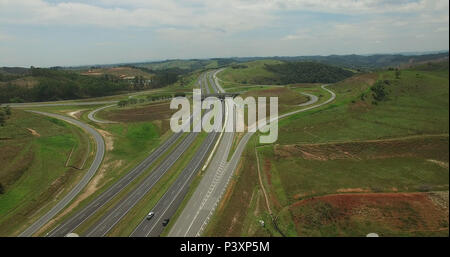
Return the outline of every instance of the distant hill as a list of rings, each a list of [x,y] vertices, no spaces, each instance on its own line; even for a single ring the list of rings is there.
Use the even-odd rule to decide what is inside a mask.
[[[132,66],[144,68],[156,71],[156,70],[175,69],[184,70],[184,72],[188,72],[196,70],[224,67],[234,63],[239,63],[270,59],[275,60],[292,62],[293,61],[310,61],[317,62],[358,70],[370,70],[389,67],[395,67],[408,63],[412,64],[439,59],[448,59],[449,51],[429,51],[427,52],[410,52],[390,54],[357,55],[355,54],[350,55],[308,56],[276,56],[254,57],[237,57],[221,58],[199,59],[171,59],[159,61],[137,62],[130,63],[110,64],[87,66],[61,67],[64,69],[76,70],[94,68],[108,68],[122,66]]]
[[[237,58],[233,58],[238,62],[246,62],[255,60],[268,59],[278,60],[291,62],[306,61],[310,61],[323,63],[356,70],[370,70],[391,67],[397,67],[403,64],[411,64],[444,59],[448,59],[450,53],[446,52],[444,53],[426,54],[420,55],[416,54],[412,55],[394,54],[361,55],[341,55],[319,56],[307,56],[285,57],[259,57]]]
[[[159,71],[153,74],[149,74],[139,69],[126,68],[93,70],[96,72],[75,71],[58,68],[0,68],[0,103],[46,101],[75,99],[97,97],[115,94],[123,92],[136,91],[146,89],[163,87],[176,82],[180,76],[176,73],[163,71]],[[123,72],[125,77],[119,76]]]
[[[321,63],[311,62],[286,62],[281,64],[266,65],[266,69],[276,74],[277,74],[277,81],[280,84],[305,83],[334,83],[349,77],[353,75],[351,71],[337,67]]]
[[[259,60],[238,64],[232,65],[224,71],[219,74],[219,77],[228,82],[243,84],[250,84],[271,85],[275,84],[279,85],[283,84],[306,83],[333,83],[352,76],[354,73],[346,69],[326,64],[315,62],[290,62],[275,60]]]

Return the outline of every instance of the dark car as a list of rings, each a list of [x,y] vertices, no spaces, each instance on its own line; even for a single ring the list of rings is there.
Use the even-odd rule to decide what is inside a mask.
[[[165,226],[169,223],[169,219],[165,219],[162,224],[164,226]]]

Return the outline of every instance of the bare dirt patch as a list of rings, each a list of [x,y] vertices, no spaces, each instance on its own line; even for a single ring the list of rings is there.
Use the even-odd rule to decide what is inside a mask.
[[[33,136],[40,137],[41,135],[37,132],[34,130],[30,128],[27,128],[28,132],[29,130]]]
[[[114,142],[112,134],[111,134],[107,131],[99,129],[97,129],[101,135],[102,135],[105,140],[105,144],[107,152],[108,151],[110,151],[114,149]]]
[[[436,192],[430,192],[429,195],[430,199],[436,204],[441,207],[447,210],[448,213],[449,203],[449,191],[438,191]]]
[[[80,119],[81,115],[84,110],[75,110],[77,111],[68,112],[67,114],[72,117],[78,119]]]
[[[434,163],[444,168],[448,169],[449,168],[449,164],[450,163],[441,161],[430,159],[426,160],[433,163]]]

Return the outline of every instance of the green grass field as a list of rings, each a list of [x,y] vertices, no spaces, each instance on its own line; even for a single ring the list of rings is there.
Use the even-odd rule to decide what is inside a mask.
[[[399,77],[395,77],[395,71],[383,71],[358,75],[330,86],[337,96],[334,102],[316,109],[290,116],[280,121],[279,136],[276,144],[266,145],[249,144],[246,149],[237,176],[203,235],[248,236],[280,236],[268,212],[258,179],[254,150],[257,146],[260,162],[262,180],[278,227],[285,236],[364,236],[370,232],[378,232],[383,236],[448,236],[448,128],[449,122],[448,63],[428,65],[401,71]],[[436,205],[435,194],[447,195],[447,206]],[[378,79],[384,86],[382,99],[372,87]],[[330,97],[328,92],[314,92],[322,102]],[[294,91],[310,90],[310,86],[291,87]],[[265,220],[265,227],[259,226],[259,220]]]
[[[258,81],[263,78],[275,78],[275,74],[268,71],[264,68],[266,64],[278,64],[282,63],[281,61],[271,60],[260,60],[241,64],[248,67],[244,68],[234,69],[229,67],[222,71],[216,76],[224,82],[223,86],[226,87],[236,86],[240,84],[246,85],[247,84],[258,84],[257,80]]]
[[[71,188],[87,169],[88,165],[84,165],[82,170],[75,169],[67,166],[81,168],[86,161],[89,141],[85,134],[79,129],[59,120],[19,110],[13,110],[11,118],[7,122],[6,126],[0,128],[0,136],[7,139],[0,141],[1,160],[0,165],[0,180],[6,191],[0,195],[0,235],[12,235],[18,232],[17,230],[31,220],[35,220],[43,211],[47,210]]]

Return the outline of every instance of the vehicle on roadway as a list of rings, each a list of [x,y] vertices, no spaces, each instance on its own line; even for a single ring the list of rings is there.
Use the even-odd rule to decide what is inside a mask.
[[[169,222],[170,219],[165,219],[162,224],[164,226],[166,226]]]
[[[154,212],[150,211],[152,212],[149,212],[146,218],[148,220],[149,220],[154,216]]]

